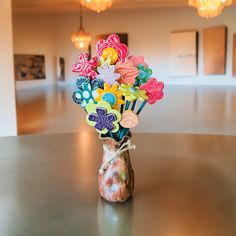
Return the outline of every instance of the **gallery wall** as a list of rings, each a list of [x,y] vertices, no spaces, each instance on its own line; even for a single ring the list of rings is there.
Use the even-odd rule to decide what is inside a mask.
[[[31,16],[22,15],[18,16],[14,15],[13,20],[13,28],[14,50],[14,54],[28,54],[45,55],[45,59],[46,79],[39,80],[23,81],[17,81],[16,85],[18,89],[19,88],[28,88],[45,85],[54,84],[56,81],[56,52],[55,41],[56,41],[54,17],[37,15]]]
[[[148,64],[153,68],[155,77],[156,76],[168,84],[193,84],[202,85],[206,84],[215,85],[229,85],[236,84],[236,78],[232,78],[232,67],[233,35],[236,31],[236,5],[225,10],[222,15],[216,18],[208,20],[202,18],[197,15],[195,9],[187,7],[183,8],[177,8],[149,9],[126,11],[108,11],[98,14],[86,11],[84,15],[84,23],[86,31],[90,32],[93,38],[92,47],[92,53],[94,56],[95,42],[95,36],[99,34],[104,34],[112,32],[123,33],[128,33],[130,54],[144,55]],[[70,36],[77,28],[79,24],[79,19],[78,14],[53,15],[51,16],[30,16],[14,15],[14,50],[18,53],[45,53],[46,57],[46,67],[47,77],[46,81],[35,81],[40,83],[38,84],[55,82],[55,59],[58,55],[64,57],[66,61],[66,77],[67,83],[72,83],[77,76],[70,72],[70,67],[76,58],[77,52],[70,42]],[[199,34],[199,46],[198,75],[191,77],[170,77],[169,48],[169,36],[172,31],[184,31],[186,30],[197,30]],[[203,46],[203,29],[210,27],[219,26],[224,25],[228,28],[227,51],[227,63],[225,75],[209,76],[204,75]],[[19,82],[17,88],[21,85],[24,87],[28,82]]]
[[[15,96],[15,91],[13,69],[13,53],[12,32],[12,28],[11,5],[11,0],[1,0],[0,3],[0,63],[0,85],[1,83],[0,90],[0,136],[11,136],[16,135],[16,117]]]

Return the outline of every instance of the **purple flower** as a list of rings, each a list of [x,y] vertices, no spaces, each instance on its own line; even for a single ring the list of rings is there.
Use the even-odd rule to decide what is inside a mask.
[[[89,114],[89,118],[88,116],[89,121],[96,122],[95,128],[100,131],[101,131],[106,128],[108,131],[112,131],[115,127],[113,123],[115,120],[116,122],[116,116],[113,114],[112,113],[108,114],[107,113],[106,109],[99,107],[97,107],[96,110],[97,113],[95,114]]]
[[[119,127],[119,122],[121,119],[121,114],[117,110],[113,109],[109,103],[105,101],[101,101],[97,104],[93,104],[91,103],[87,104],[86,109],[88,113],[86,120],[89,125],[95,127],[98,132],[102,134],[106,134],[108,132],[112,132],[114,133],[118,131],[120,126]]]

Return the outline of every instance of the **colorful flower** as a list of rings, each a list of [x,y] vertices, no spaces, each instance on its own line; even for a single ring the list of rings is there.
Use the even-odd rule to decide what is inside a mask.
[[[107,64],[115,64],[117,61],[119,57],[118,53],[115,49],[110,47],[111,48],[108,48],[104,49],[101,57],[103,61],[104,60]]]
[[[125,128],[129,128],[127,129],[133,128],[138,125],[139,121],[138,115],[132,111],[131,110],[127,110],[122,114],[121,118],[120,125]]]
[[[151,78],[147,83],[140,86],[141,91],[142,90],[145,90],[147,94],[148,98],[147,102],[150,104],[153,104],[158,100],[162,99],[164,95],[163,92],[164,85],[163,82],[158,82],[157,79],[153,78]]]
[[[96,90],[98,88],[92,89],[90,84],[83,83],[81,89],[79,89],[74,92],[72,96],[74,97],[73,99],[77,104],[81,104],[81,105],[84,109],[88,103],[96,103],[95,99],[98,95]]]
[[[82,84],[85,83],[89,83],[90,81],[90,79],[84,76],[80,76],[79,79],[78,78],[76,82],[77,88],[81,89],[79,88],[82,88]]]
[[[134,85],[128,84],[121,84],[120,90],[123,92],[123,96],[125,96],[125,99],[129,101],[133,101],[136,100],[135,91],[134,87],[132,86]]]
[[[124,61],[124,60],[128,54],[128,49],[126,45],[120,43],[120,41],[119,37],[115,34],[111,34],[107,39],[107,40],[102,39],[97,42],[96,47],[97,52],[99,57],[102,56],[104,49],[108,48],[112,48],[116,50],[118,54],[118,60]]]
[[[98,102],[101,101],[105,101],[109,103],[112,107],[113,108],[118,109],[119,105],[124,104],[124,101],[121,99],[122,95],[122,91],[118,90],[118,84],[114,84],[111,88],[106,82],[104,85],[104,89],[97,89],[97,92],[99,96],[94,99]]]
[[[100,79],[97,78],[91,81],[91,83],[92,89],[96,88],[100,88],[103,89],[104,87],[104,81]]]
[[[147,97],[146,92],[145,90],[141,90],[137,87],[134,88],[136,88],[135,93],[136,99],[141,100],[139,101],[144,101],[148,99],[148,95]]]
[[[121,62],[121,61],[116,64],[116,72],[120,74],[121,76],[119,80],[117,81],[120,83],[133,84],[135,83],[135,79],[139,74],[139,72],[137,68],[136,68],[131,60],[129,60],[125,62]]]
[[[145,63],[144,58],[143,56],[129,56],[128,59],[129,60],[133,61],[134,66],[137,67],[138,67],[139,64],[145,65],[143,66],[146,68],[149,66]]]
[[[136,100],[138,99],[142,101],[148,100],[147,99],[148,97],[146,95],[146,91],[138,89],[140,88],[138,87],[133,87],[133,85],[129,84],[121,84],[120,89],[123,93],[123,97],[124,95],[126,100],[131,102]]]
[[[82,101],[82,100],[76,97],[76,93],[75,90],[72,94],[72,100],[77,104],[81,105]]]
[[[93,70],[97,67],[98,63],[97,58],[95,57],[90,60],[88,60],[88,56],[89,57],[87,53],[83,53],[79,55],[77,60],[72,66],[72,71],[75,72],[79,73],[80,76],[85,76],[90,78],[93,79],[96,77],[96,72]]]
[[[91,103],[86,106],[86,110],[88,113],[86,120],[89,125],[95,127],[98,132],[102,134],[106,134],[107,132],[111,132],[116,133],[119,129],[119,123],[118,123],[121,119],[121,113],[116,110],[111,108],[110,104],[105,101],[101,101],[97,104],[93,104]]]
[[[139,64],[137,68],[138,68],[139,72],[139,74],[136,78],[136,85],[140,86],[142,84],[147,83],[148,79],[150,78],[152,74],[152,70],[150,68],[146,68],[143,64]]]
[[[109,65],[106,63],[104,64],[103,65],[103,66],[97,68],[97,70],[99,74],[99,75],[96,76],[96,78],[102,80],[107,83],[107,84],[111,86],[111,85],[115,84],[117,79],[120,78],[121,75],[117,73],[115,73],[115,71],[116,67],[113,65]]]

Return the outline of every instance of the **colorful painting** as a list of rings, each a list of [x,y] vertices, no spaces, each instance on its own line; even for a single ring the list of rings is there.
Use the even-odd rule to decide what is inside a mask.
[[[46,78],[45,73],[45,59],[44,55],[23,55],[17,54],[15,55],[14,56],[15,74],[15,78],[17,81],[30,80],[35,80],[44,79]]]
[[[170,34],[170,75],[173,76],[177,77],[190,76],[196,76],[197,74],[197,32],[195,31],[189,31],[187,32],[174,32]]]
[[[227,29],[224,25],[219,27],[209,28],[204,30],[204,71],[206,75],[220,75],[225,74],[226,70],[226,43]]]
[[[126,33],[113,33],[119,36],[120,40],[121,43],[126,45],[127,47],[128,45],[128,34]],[[111,34],[103,34],[101,35],[97,35],[96,37],[96,41],[100,40],[101,39],[107,39],[107,37]]]
[[[65,81],[65,59],[63,57],[59,57],[58,59],[57,70],[57,79],[60,81]]]

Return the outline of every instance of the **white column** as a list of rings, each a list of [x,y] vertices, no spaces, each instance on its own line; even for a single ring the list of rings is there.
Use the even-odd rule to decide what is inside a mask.
[[[12,19],[11,4],[11,0],[0,0],[0,136],[12,136],[17,134],[16,117],[15,91],[14,75],[13,62],[13,54],[12,31]]]

